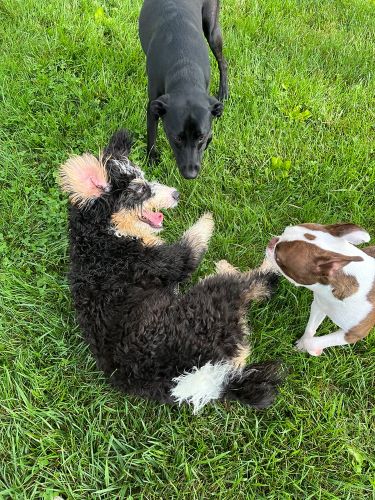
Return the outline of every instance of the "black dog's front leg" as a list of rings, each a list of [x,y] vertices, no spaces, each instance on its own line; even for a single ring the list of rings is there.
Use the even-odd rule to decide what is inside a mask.
[[[222,35],[218,19],[219,11],[219,4],[218,0],[206,0],[206,1],[203,7],[203,28],[205,36],[216,59],[218,64],[220,75],[219,91],[218,96],[219,100],[222,101],[227,98],[229,94],[228,90],[227,73],[227,63],[223,55],[222,49],[223,45]]]
[[[147,108],[147,153],[149,162],[152,164],[158,163],[159,159],[159,156],[155,147],[156,138],[157,134],[158,121],[159,117],[152,112],[150,105],[151,101],[149,101]]]

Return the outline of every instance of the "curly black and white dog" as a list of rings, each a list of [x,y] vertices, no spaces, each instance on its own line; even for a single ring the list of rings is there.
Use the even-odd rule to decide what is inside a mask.
[[[224,261],[217,264],[217,274],[207,277],[184,294],[176,294],[176,285],[189,277],[199,264],[206,250],[214,226],[211,214],[205,214],[174,244],[165,244],[158,235],[162,227],[163,215],[159,210],[174,207],[178,202],[178,192],[173,188],[145,180],[143,172],[128,159],[130,140],[126,131],[117,131],[99,159],[89,154],[72,157],[62,166],[60,179],[63,190],[70,193],[70,285],[80,325],[100,368],[114,385],[128,393],[168,403],[192,402],[195,413],[208,402],[215,399],[236,400],[257,408],[268,407],[274,399],[280,379],[279,363],[268,362],[244,366],[248,354],[246,313],[249,302],[270,296],[276,275],[266,269],[241,273]]]

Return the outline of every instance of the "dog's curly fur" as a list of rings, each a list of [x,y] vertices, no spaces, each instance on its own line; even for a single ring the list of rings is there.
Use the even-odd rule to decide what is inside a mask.
[[[99,367],[113,384],[127,393],[168,403],[194,401],[191,394],[179,395],[177,388],[182,378],[199,373],[204,366],[209,373],[202,383],[215,384],[215,374],[210,372],[211,365],[223,375],[215,394],[205,399],[232,399],[259,408],[272,404],[280,379],[279,363],[269,362],[245,367],[243,358],[240,369],[236,363],[247,345],[247,326],[245,317],[249,301],[269,297],[276,282],[276,275],[269,271],[230,272],[226,266],[215,275],[207,277],[184,294],[176,294],[176,285],[186,280],[198,266],[203,256],[213,229],[212,217],[207,213],[174,244],[166,244],[156,236],[148,240],[142,231],[128,234],[118,234],[113,226],[113,214],[125,209],[125,214],[141,210],[153,199],[152,184],[144,180],[143,173],[128,160],[130,141],[128,133],[120,131],[114,135],[100,160],[99,178],[104,165],[106,172],[102,179],[97,180],[91,170],[85,182],[91,182],[87,201],[82,186],[78,204],[69,181],[66,165],[62,166],[62,187],[71,194],[69,223],[70,229],[70,265],[69,280],[79,323]],[[195,377],[191,384],[202,382]],[[82,162],[77,162],[78,168],[82,168]],[[204,405],[197,403],[195,409]]]

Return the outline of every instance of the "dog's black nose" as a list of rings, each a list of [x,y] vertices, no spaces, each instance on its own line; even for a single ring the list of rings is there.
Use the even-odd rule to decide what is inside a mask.
[[[182,172],[183,176],[187,179],[192,179],[196,178],[199,172],[200,166],[201,165],[190,165],[186,167],[185,167]]]
[[[177,201],[178,201],[180,197],[180,193],[176,190],[172,192],[172,198]]]

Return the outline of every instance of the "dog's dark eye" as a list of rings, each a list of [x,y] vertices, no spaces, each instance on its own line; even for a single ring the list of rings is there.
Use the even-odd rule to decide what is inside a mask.
[[[205,138],[205,137],[204,135],[200,135],[198,138],[198,143],[201,144],[204,142]]]
[[[179,145],[182,143],[182,138],[178,136],[177,135],[174,139],[175,143]]]

